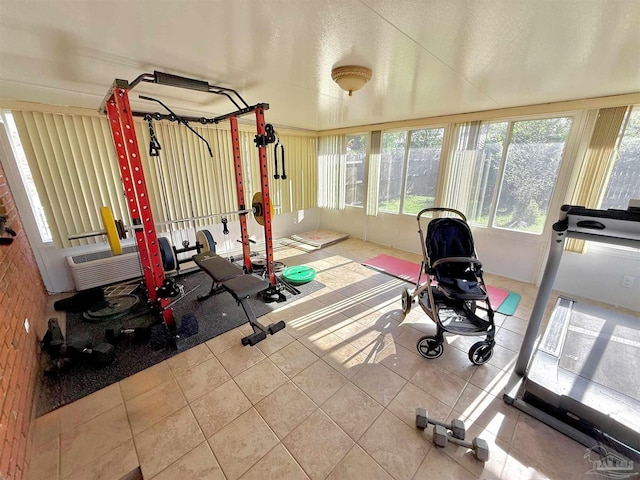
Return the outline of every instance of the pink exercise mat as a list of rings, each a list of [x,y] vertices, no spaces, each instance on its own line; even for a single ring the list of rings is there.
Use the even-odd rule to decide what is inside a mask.
[[[392,256],[381,254],[362,263],[364,265],[390,275],[415,284],[417,281],[421,266],[415,263],[404,260]]]
[[[381,254],[362,263],[364,265],[408,282],[416,284],[421,267],[420,265],[415,263],[387,255]],[[494,310],[497,310],[507,297],[510,292],[497,288],[486,285],[487,290],[491,304]],[[423,281],[426,279],[423,274]]]

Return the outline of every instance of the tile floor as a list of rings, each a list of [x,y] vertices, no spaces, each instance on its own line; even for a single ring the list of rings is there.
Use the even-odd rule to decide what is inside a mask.
[[[289,264],[309,264],[318,270],[317,279],[327,287],[307,297],[281,305],[264,323],[286,320],[287,328],[254,347],[242,347],[239,339],[251,330],[245,325],[35,420],[29,456],[30,480],[122,479],[281,479],[506,479],[585,479],[591,464],[583,457],[586,448],[502,402],[501,396],[518,350],[536,292],[534,286],[489,275],[486,283],[521,293],[524,297],[514,317],[498,315],[495,354],[488,364],[477,367],[467,360],[468,347],[478,339],[449,337],[442,357],[427,361],[416,353],[416,339],[436,328],[417,306],[405,318],[400,311],[400,290],[406,283],[365,268],[358,263],[383,252],[420,263],[419,256],[352,239],[309,254],[286,247],[277,249],[275,258]],[[467,449],[449,445],[443,449],[433,446],[430,429],[422,432],[414,427],[416,406],[425,407],[433,417],[445,420],[460,417],[466,421],[469,439],[479,435],[490,444],[490,460],[484,464],[476,461]]]

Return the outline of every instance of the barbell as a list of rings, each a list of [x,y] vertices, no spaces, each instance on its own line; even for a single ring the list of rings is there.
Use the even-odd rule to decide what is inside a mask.
[[[97,236],[106,235],[113,256],[122,254],[122,249],[121,240],[126,238],[127,232],[139,230],[145,228],[141,225],[137,226],[127,226],[120,220],[115,220],[111,208],[107,206],[102,206],[100,212],[103,226],[103,230],[75,234],[68,236],[68,240],[75,240]],[[211,218],[236,214],[240,215],[252,213],[256,221],[259,225],[264,226],[264,204],[261,192],[256,192],[253,197],[252,202],[252,208],[212,214],[198,217],[194,217],[159,223],[158,225],[163,225],[187,222]],[[215,243],[209,232],[205,230],[196,232],[196,241],[200,242],[206,248]],[[270,205],[270,211],[272,217],[274,214],[273,205]]]

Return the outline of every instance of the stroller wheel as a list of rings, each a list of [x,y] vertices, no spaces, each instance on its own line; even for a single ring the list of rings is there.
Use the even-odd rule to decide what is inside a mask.
[[[424,357],[429,359],[433,359],[437,358],[441,356],[443,352],[443,347],[442,342],[433,336],[426,336],[421,338],[418,342],[417,347],[418,352]]]
[[[401,300],[402,300],[402,311],[405,315],[409,313],[411,309],[411,296],[407,288],[403,288]]]
[[[481,341],[476,343],[470,348],[468,356],[471,362],[476,365],[481,365],[487,362],[491,358],[493,353],[493,349],[491,345],[485,341]]]

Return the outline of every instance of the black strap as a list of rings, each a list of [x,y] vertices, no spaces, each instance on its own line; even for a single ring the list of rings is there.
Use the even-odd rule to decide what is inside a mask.
[[[285,156],[284,145],[280,144],[281,150],[281,154],[282,168],[282,172],[281,179],[285,180],[287,177],[285,169]]]
[[[153,127],[153,120],[151,115],[147,115],[143,118],[147,121],[149,129],[150,139],[149,152],[149,156],[156,157],[160,155],[161,146],[158,141]]]
[[[278,141],[274,146],[274,167],[275,171],[274,175],[274,179],[279,179],[280,177],[278,173],[278,153],[277,151],[279,143],[279,139]]]

